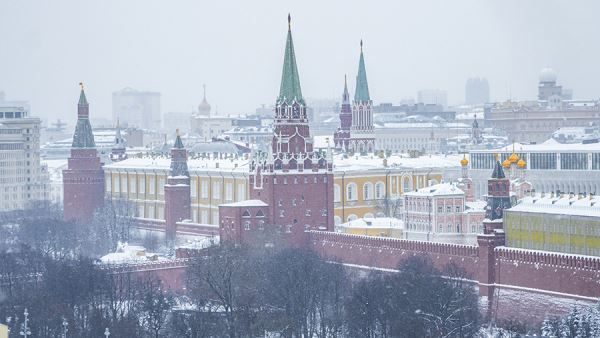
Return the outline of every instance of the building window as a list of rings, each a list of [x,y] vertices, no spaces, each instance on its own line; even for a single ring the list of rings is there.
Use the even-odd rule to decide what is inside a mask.
[[[202,180],[201,183],[201,198],[203,198],[205,199],[209,197],[208,188],[208,183],[206,180]]]
[[[447,206],[446,209],[446,211],[447,213],[451,213],[452,211],[451,206]]]
[[[226,201],[232,201],[233,199],[233,184],[231,183],[226,183]]]
[[[290,224],[286,226],[286,233],[291,233],[292,225]]]
[[[130,186],[129,188],[129,192],[135,194],[137,191],[137,180],[135,176],[132,176],[130,180],[129,181]]]
[[[347,200],[350,201],[354,201],[357,199],[356,192],[357,188],[355,183],[349,183],[346,188]]]
[[[411,185],[410,178],[406,176],[404,177],[402,177],[402,182],[403,192],[407,192],[411,191]]]
[[[250,226],[251,222],[249,221],[245,221],[244,224],[244,230],[248,231],[250,230]]]
[[[357,216],[354,214],[352,214],[348,216],[347,219],[348,222],[353,221],[357,219]]]
[[[118,174],[115,178],[114,185],[115,183],[115,187],[114,191],[117,193],[120,193],[120,177]]]
[[[190,187],[191,195],[193,198],[197,197],[197,181],[194,179],[193,178],[190,182]]]
[[[334,184],[334,202],[340,202],[340,186],[336,184]]]
[[[165,179],[162,177],[160,177],[158,182],[159,188],[159,193],[160,195],[164,195],[164,191]]]
[[[443,213],[443,206],[438,206],[437,209],[438,214],[439,213]]]
[[[375,186],[375,198],[378,199],[382,199],[385,197],[384,194],[384,189],[385,187],[383,182],[377,182]]]
[[[121,177],[121,183],[122,193],[125,193],[125,195],[128,191],[128,178],[126,174],[122,176]]]
[[[368,182],[363,185],[363,200],[368,201],[366,200],[371,200],[373,197],[373,187],[372,183]]]
[[[280,218],[284,218],[285,216],[285,210],[281,209],[283,210],[279,210],[279,216]]]
[[[457,213],[460,212],[461,212],[461,207],[460,206],[456,206],[455,209]]]
[[[145,187],[146,185],[145,178],[146,177],[143,176],[139,177],[139,182],[138,186],[139,190],[139,193],[144,194],[145,192]]]
[[[305,216],[310,217],[311,215],[311,211],[310,209],[306,209],[305,214]]]
[[[151,176],[149,180],[149,193],[153,195],[154,193],[155,195],[155,177],[153,176]]]
[[[113,190],[111,189],[112,183],[111,175],[107,175],[105,181],[105,190],[110,193]]]
[[[264,230],[264,224],[265,222],[261,220],[258,223],[258,230]]]
[[[220,199],[220,194],[221,186],[220,182],[213,182],[212,191],[212,195],[213,199]]]
[[[239,183],[237,186],[237,201],[241,201],[246,200],[245,184],[243,183]]]

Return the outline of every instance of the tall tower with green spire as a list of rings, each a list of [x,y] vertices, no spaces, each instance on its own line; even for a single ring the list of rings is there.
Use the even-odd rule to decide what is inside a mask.
[[[95,210],[103,205],[104,197],[104,172],[96,149],[91,125],[89,121],[89,106],[82,83],[80,83],[81,89],[77,107],[78,113],[78,118],[73,138],[72,146],[67,169],[63,171],[63,192],[64,215],[65,219],[86,222],[92,219]]]
[[[356,85],[354,98],[352,106],[352,124],[350,134],[349,148],[354,151],[363,152],[371,152],[375,150],[375,141],[373,121],[372,102],[370,97],[363,51],[363,42],[361,39],[360,44],[360,53],[358,73],[356,77]]]
[[[323,152],[315,152],[310,134],[306,105],[302,95],[291,30],[291,19],[288,14],[288,27],[280,88],[275,107],[274,132],[272,143],[267,152],[254,154],[250,164],[250,199],[261,201],[266,209],[264,222],[265,226],[258,234],[268,234],[272,232],[282,239],[283,243],[291,245],[305,245],[307,240],[307,230],[333,230],[333,175],[331,151]],[[231,224],[230,220],[221,219],[220,224]],[[245,210],[241,210],[238,214],[249,213]],[[247,228],[243,234],[251,234]],[[249,230],[255,230],[252,226],[248,225]],[[247,222],[246,218],[237,222]]]
[[[279,94],[276,100],[274,127],[274,137],[272,143],[272,151],[275,157],[275,166],[280,169],[287,165],[293,169],[297,167],[298,163],[293,158],[298,156],[305,157],[313,151],[313,145],[310,133],[308,121],[306,104],[302,95],[291,30],[291,18],[288,14],[288,28],[280,88]]]

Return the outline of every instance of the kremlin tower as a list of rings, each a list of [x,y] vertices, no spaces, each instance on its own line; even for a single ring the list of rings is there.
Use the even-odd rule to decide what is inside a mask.
[[[370,98],[364,59],[363,50],[363,43],[361,39],[360,46],[360,53],[358,73],[356,79],[356,84],[354,100],[352,104],[352,121],[349,145],[350,149],[356,152],[370,152],[374,151],[375,145],[375,141],[373,121],[372,101]]]
[[[223,241],[250,241],[243,238],[257,238],[248,234],[258,232],[279,237],[282,244],[294,246],[304,246],[308,238],[306,231],[311,230],[333,231],[333,181],[331,148],[326,153],[314,151],[310,133],[305,101],[302,95],[295,55],[289,16],[288,17],[288,28],[280,90],[276,101],[274,125],[274,136],[267,152],[257,154],[252,160],[250,166],[251,174],[249,183],[251,200],[236,204],[220,206],[220,224]],[[262,218],[260,227],[252,223],[257,214]],[[239,227],[243,222],[246,226],[243,230]]]
[[[344,79],[344,91],[343,91],[341,108],[339,116],[340,116],[340,126],[334,134],[334,144],[336,149],[340,149],[344,151],[348,149],[348,147],[350,136],[350,132],[352,124],[352,107],[350,103],[350,99],[348,90],[346,76]]]
[[[120,125],[118,119],[117,122],[115,137],[115,142],[113,147],[111,150],[110,158],[112,162],[118,162],[127,159],[126,151],[125,142],[121,134],[121,130]]]
[[[171,161],[169,174],[164,188],[165,196],[165,213],[166,237],[168,241],[172,241],[175,237],[178,222],[185,220],[190,218],[191,193],[190,186],[190,177],[187,164],[187,150],[185,149],[178,130],[177,129],[176,139],[173,147],[171,150]]]
[[[103,205],[104,199],[104,174],[100,160],[96,149],[91,125],[89,121],[89,107],[82,83],[80,83],[81,89],[78,105],[78,118],[73,138],[70,156],[68,160],[68,169],[63,171],[63,181],[64,193],[63,197],[64,211],[64,218],[68,220],[74,220],[80,222],[85,222],[92,219],[94,211]]]

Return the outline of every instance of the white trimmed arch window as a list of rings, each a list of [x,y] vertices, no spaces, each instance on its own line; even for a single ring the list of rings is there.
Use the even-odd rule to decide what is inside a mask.
[[[340,188],[340,186],[336,184],[334,184],[334,202],[340,202],[341,193]]]
[[[358,217],[354,214],[350,214],[347,218],[347,220],[348,222],[356,220]]]
[[[354,201],[357,200],[357,187],[355,183],[348,183],[346,187],[346,200],[350,201]]]
[[[385,186],[383,182],[377,182],[375,185],[375,198],[377,199],[381,199],[385,198]]]
[[[373,198],[373,184],[369,182],[366,182],[363,186],[363,200],[372,200]]]

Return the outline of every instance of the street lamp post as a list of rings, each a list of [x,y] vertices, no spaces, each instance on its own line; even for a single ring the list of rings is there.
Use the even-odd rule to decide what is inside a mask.
[[[21,326],[20,335],[25,337],[26,338],[32,334],[30,330],[29,331],[28,322],[29,321],[28,316],[29,314],[27,308],[25,308],[24,313],[24,321],[22,325]]]
[[[68,323],[65,317],[63,317],[63,320],[62,325],[63,329],[62,338],[67,338],[68,327]]]

